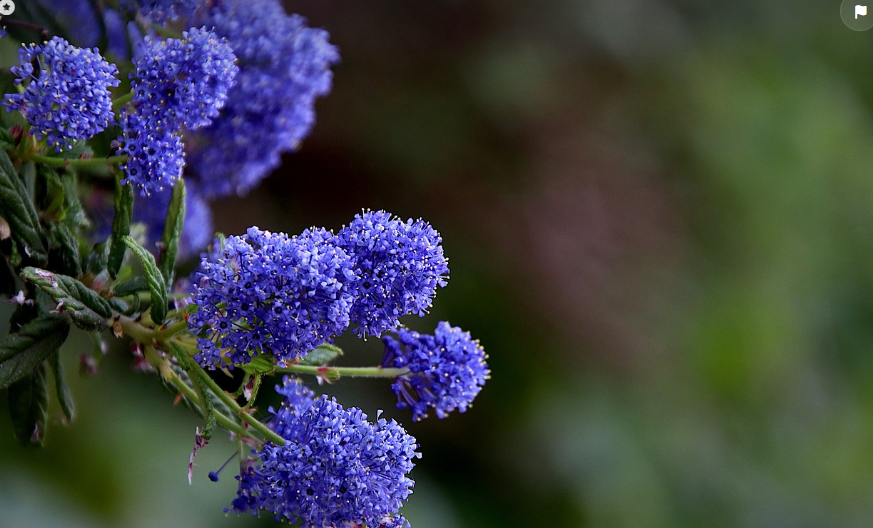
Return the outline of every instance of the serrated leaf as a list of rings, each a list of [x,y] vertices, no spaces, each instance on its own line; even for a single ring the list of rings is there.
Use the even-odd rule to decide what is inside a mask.
[[[180,179],[173,189],[171,199],[165,220],[162,238],[163,248],[163,253],[161,261],[161,270],[168,288],[172,285],[175,264],[186,211],[186,190],[184,181]]]
[[[138,257],[142,265],[151,296],[151,300],[150,313],[153,321],[157,324],[162,324],[166,316],[167,310],[168,296],[166,287],[163,276],[157,267],[153,255],[146,250],[141,246],[132,238],[128,236],[124,238],[125,245]]]
[[[54,274],[37,268],[27,267],[20,272],[22,277],[38,286],[57,303],[57,309],[69,313],[76,325],[84,330],[102,330],[108,326],[107,320],[112,316],[111,308],[107,301],[98,294],[74,278],[60,274]]]
[[[85,272],[94,276],[98,275],[106,270],[108,251],[106,245],[103,243],[96,243],[91,250],[84,255],[82,266]]]
[[[11,150],[14,146],[14,139],[10,131],[4,127],[0,127],[0,148],[7,150]]]
[[[141,276],[137,276],[130,279],[130,280],[113,285],[113,293],[118,297],[123,297],[137,293],[148,289],[148,284],[146,278]]]
[[[113,220],[107,263],[107,268],[111,277],[115,279],[123,261],[126,247],[124,240],[130,233],[130,226],[133,214],[134,200],[134,192],[131,185],[123,185],[116,179],[115,198],[114,197],[115,213]]]
[[[37,213],[22,181],[18,176],[6,152],[0,149],[0,215],[8,222],[12,232],[12,237],[29,258],[39,262],[44,262],[47,257],[46,250],[41,237],[41,231]]]
[[[73,420],[75,416],[75,410],[71,392],[68,385],[66,384],[62,366],[60,362],[60,354],[58,348],[49,357],[49,364],[52,370],[55,384],[55,390],[57,399],[64,414],[69,421]]]
[[[340,356],[343,355],[343,351],[338,347],[327,344],[323,344],[306,354],[299,362],[300,365],[315,366],[321,366],[326,364]]]
[[[78,237],[74,235],[66,223],[52,223],[48,225],[49,236],[52,247],[49,254],[53,264],[52,269],[56,269],[66,274],[77,276],[81,274]]]
[[[276,358],[271,354],[267,353],[263,353],[251,358],[249,362],[238,367],[248,374],[267,374],[274,371],[276,364]]]
[[[14,435],[22,446],[41,446],[45,436],[48,412],[47,372],[46,363],[43,361],[8,388],[8,402]]]
[[[54,315],[46,314],[23,325],[17,332],[5,336],[0,342],[0,389],[5,388],[28,374],[63,344],[69,332],[69,323],[65,320]]]

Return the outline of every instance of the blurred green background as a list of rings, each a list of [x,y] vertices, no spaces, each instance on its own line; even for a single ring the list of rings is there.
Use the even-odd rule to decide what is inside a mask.
[[[352,379],[323,389],[374,415],[378,408],[403,421],[425,454],[412,475],[418,483],[405,513],[415,528],[544,527],[869,527],[873,518],[873,176],[873,32],[855,33],[842,25],[838,1],[563,0],[297,1],[285,4],[330,31],[342,54],[332,95],[318,102],[316,130],[273,176],[248,197],[215,203],[217,228],[233,235],[251,225],[294,233],[310,225],[338,228],[362,208],[385,208],[404,217],[423,217],[442,232],[453,275],[428,317],[406,323],[427,331],[443,318],[474,333],[490,355],[492,377],[470,412],[416,424],[395,409],[386,382]],[[186,471],[197,419],[173,403],[154,377],[131,372],[132,357],[119,342],[98,377],[72,380],[80,418],[65,428],[55,408],[47,447],[39,452],[18,448],[3,412],[0,423],[0,527],[243,527],[272,523],[221,514],[236,490],[230,470],[217,485],[205,479],[235,448],[218,438],[198,455],[194,486],[187,486]],[[350,363],[372,364],[380,360],[380,343],[343,340]],[[66,346],[71,369],[86,341],[79,335]]]

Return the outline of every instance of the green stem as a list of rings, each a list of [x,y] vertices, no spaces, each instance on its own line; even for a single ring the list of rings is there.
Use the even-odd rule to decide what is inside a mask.
[[[112,111],[116,112],[133,99],[133,94],[134,93],[130,92],[126,94],[119,97],[112,102]]]
[[[188,325],[187,320],[181,319],[169,325],[165,328],[156,332],[160,338],[167,338],[179,333],[187,329]]]
[[[341,376],[358,377],[385,378],[394,378],[405,374],[409,372],[409,368],[384,368],[379,366],[375,367],[325,367],[301,365],[291,365],[284,367],[276,367],[275,373],[297,373],[308,374],[335,379]]]
[[[72,159],[51,157],[39,155],[35,155],[30,159],[37,162],[56,167],[65,167],[69,166],[83,168],[99,168],[108,165],[117,165],[126,162],[129,157],[126,155],[111,156],[104,158]]]
[[[218,425],[225,429],[234,432],[239,438],[247,437],[252,438],[252,435],[240,424],[218,411],[213,411]],[[194,390],[193,390],[180,378],[176,374],[171,372],[171,382],[183,395],[196,404],[203,407],[202,402]]]
[[[156,336],[156,332],[153,330],[145,327],[129,317],[120,314],[118,321],[124,333],[129,336],[134,340],[141,343],[152,343]]]
[[[195,375],[199,376],[210,390],[224,403],[232,410],[239,415],[241,419],[248,423],[249,426],[257,431],[267,439],[280,446],[285,445],[285,440],[283,439],[265,425],[243,410],[235,400],[216,384],[214,380],[197,364],[193,362],[191,370]]]

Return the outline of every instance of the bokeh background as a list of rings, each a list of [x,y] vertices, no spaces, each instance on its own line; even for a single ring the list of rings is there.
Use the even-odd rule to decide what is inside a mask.
[[[426,332],[445,319],[474,333],[489,352],[493,377],[468,413],[416,423],[396,410],[385,382],[351,379],[322,389],[372,414],[384,408],[418,438],[424,456],[412,475],[418,483],[405,513],[416,528],[543,526],[610,528],[747,527],[865,527],[873,520],[873,176],[873,32],[853,33],[840,22],[838,1],[567,0],[296,1],[285,4],[330,31],[342,54],[332,94],[318,103],[316,130],[273,176],[247,197],[214,203],[217,228],[233,235],[251,225],[293,233],[311,225],[338,228],[364,207],[424,218],[442,232],[452,271],[450,285],[438,293],[431,315],[405,322]],[[205,479],[235,448],[219,438],[199,454],[193,487],[185,479],[197,419],[173,403],[154,376],[132,373],[130,354],[118,343],[97,377],[72,380],[80,417],[64,427],[55,408],[47,447],[41,451],[21,450],[10,437],[8,418],[0,411],[0,527],[240,527],[272,524],[221,513],[236,491],[231,469],[216,485]],[[374,364],[381,354],[378,341],[343,340],[349,363]],[[66,347],[71,370],[87,341],[79,334]]]

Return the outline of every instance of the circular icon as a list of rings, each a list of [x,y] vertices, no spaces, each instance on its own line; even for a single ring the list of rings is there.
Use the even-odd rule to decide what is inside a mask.
[[[11,0],[0,0],[0,15],[5,16],[12,15],[15,9],[15,3]]]
[[[870,2],[870,9],[868,12],[868,5],[858,3],[866,0],[843,0],[840,9],[840,14],[842,19],[846,26],[855,31],[865,31],[873,27],[873,1]]]

